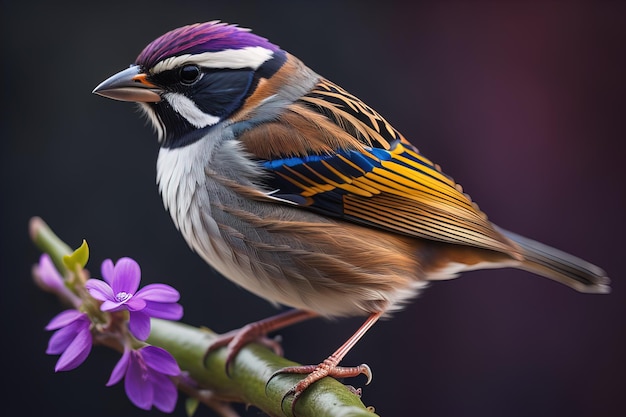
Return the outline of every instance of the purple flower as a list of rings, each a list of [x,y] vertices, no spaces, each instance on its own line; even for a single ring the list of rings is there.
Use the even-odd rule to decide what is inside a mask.
[[[86,283],[86,287],[94,298],[102,301],[101,310],[113,312],[123,310],[129,310],[129,327],[134,336],[141,340],[146,340],[150,333],[150,317],[172,320],[179,320],[183,314],[183,307],[177,303],[180,297],[179,293],[169,285],[161,284],[150,284],[139,290],[138,289],[141,276],[141,271],[137,262],[130,258],[122,258],[114,265],[110,258],[104,261],[101,268],[102,276],[106,282],[95,279],[89,279]]]
[[[62,354],[55,365],[55,371],[69,371],[79,366],[87,357],[91,351],[93,340],[90,328],[91,322],[87,315],[77,310],[71,309],[62,312],[53,318],[46,327],[46,330],[57,330],[50,339],[46,353],[51,355]]]
[[[164,349],[153,346],[146,346],[138,350],[134,350],[126,348],[121,359],[116,365],[106,385],[110,386],[116,384],[125,376],[125,390],[132,403],[141,409],[148,410],[154,405],[157,409],[168,413],[173,411],[177,400],[177,388],[169,376],[176,376],[180,374],[180,370],[174,358]]]

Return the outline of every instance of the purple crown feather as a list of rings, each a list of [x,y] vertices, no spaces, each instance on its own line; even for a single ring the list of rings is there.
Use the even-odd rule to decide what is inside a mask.
[[[229,49],[239,49],[260,46],[276,52],[279,48],[264,38],[254,34],[247,29],[217,21],[199,23],[178,28],[168,32],[156,39],[146,46],[136,59],[136,64],[149,68],[166,58],[186,54],[196,54],[206,52],[214,52]]]

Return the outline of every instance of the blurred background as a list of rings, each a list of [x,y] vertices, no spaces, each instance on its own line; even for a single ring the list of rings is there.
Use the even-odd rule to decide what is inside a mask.
[[[98,276],[100,263],[106,258],[133,257],[142,265],[143,281],[173,284],[182,294],[186,322],[223,332],[277,312],[272,306],[219,277],[188,248],[164,210],[155,183],[156,137],[131,104],[114,102],[90,94],[93,88],[108,76],[128,66],[146,44],[169,29],[194,22],[218,19],[253,29],[370,104],[458,182],[498,225],[571,252],[603,267],[613,279],[613,293],[607,296],[585,295],[527,273],[510,270],[477,271],[453,281],[435,283],[406,310],[375,326],[346,358],[344,364],[368,363],[374,371],[374,382],[364,389],[362,400],[383,416],[626,416],[623,379],[626,372],[626,302],[624,278],[626,191],[624,161],[626,3],[615,1],[490,2],[242,1],[127,1],[87,2],[1,1],[2,67],[0,266],[4,381],[2,414],[83,416],[162,415],[158,411],[144,412],[131,405],[120,384],[110,388],[104,386],[120,354],[97,346],[85,363],[73,372],[54,374],[57,357],[44,354],[50,334],[43,328],[62,308],[54,297],[35,288],[29,271],[40,255],[27,236],[29,218],[40,215],[73,248],[86,239],[91,247],[90,269]],[[359,327],[360,319],[332,321],[315,320],[280,331],[288,358],[304,363],[319,363]],[[238,408],[243,415],[259,416],[259,410]],[[185,416],[181,400],[173,415]],[[345,382],[362,387],[363,378]],[[214,415],[202,407],[197,416]]]

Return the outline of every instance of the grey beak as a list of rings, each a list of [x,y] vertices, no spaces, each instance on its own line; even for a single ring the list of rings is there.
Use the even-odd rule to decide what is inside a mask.
[[[147,74],[140,72],[139,66],[134,65],[129,68],[118,73],[110,77],[98,85],[93,91],[93,93],[109,98],[122,101],[141,102],[157,102],[161,101],[161,94],[163,90],[147,80]]]

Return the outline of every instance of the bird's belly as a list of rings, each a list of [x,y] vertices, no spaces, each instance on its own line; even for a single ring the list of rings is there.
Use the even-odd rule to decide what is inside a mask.
[[[369,314],[376,311],[387,311],[400,308],[405,301],[413,297],[424,284],[420,277],[420,265],[416,260],[414,248],[408,239],[348,223],[332,221],[322,216],[286,206],[242,199],[228,203],[212,204],[211,209],[198,205],[191,209],[197,211],[181,221],[190,223],[180,228],[190,246],[221,274],[251,292],[272,302],[316,312],[324,316],[344,316]],[[202,219],[194,223],[192,219]]]

